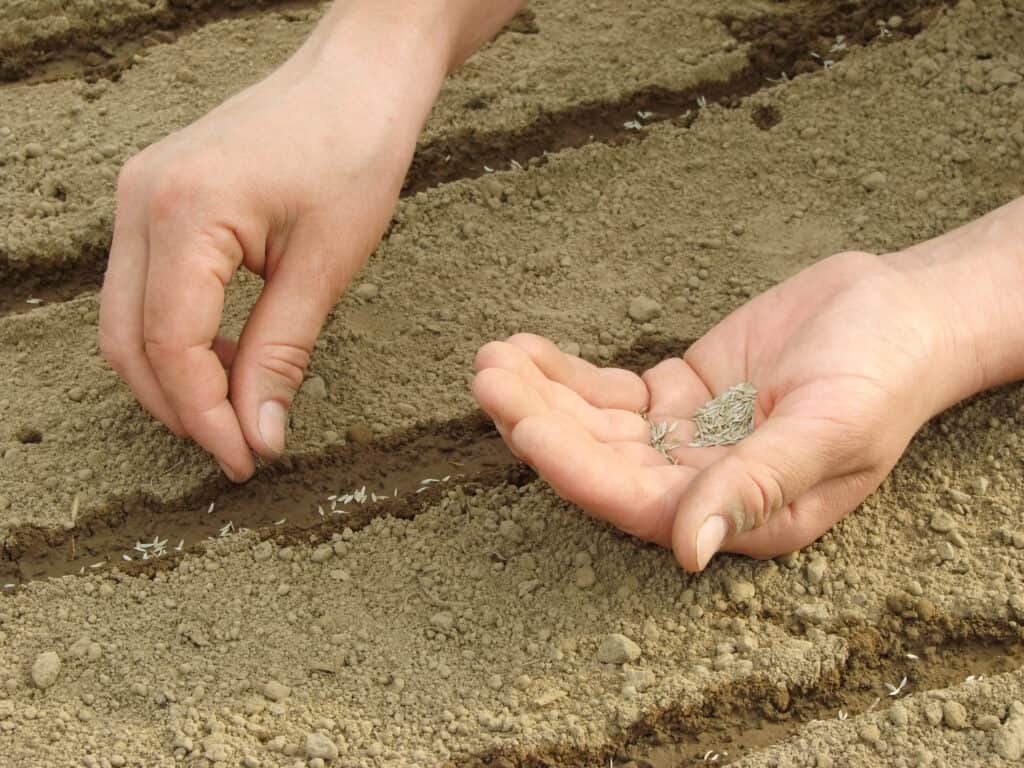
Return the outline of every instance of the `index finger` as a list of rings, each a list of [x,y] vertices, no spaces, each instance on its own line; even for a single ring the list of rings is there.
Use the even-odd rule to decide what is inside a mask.
[[[242,259],[242,249],[234,234],[228,231],[209,233],[192,232],[184,241],[179,233],[162,223],[150,229],[150,266],[146,288],[144,315],[144,334],[146,354],[163,391],[184,428],[197,443],[214,456],[231,479],[238,481],[248,478],[255,470],[255,461],[244,438],[238,418],[228,398],[229,390],[227,374],[213,347],[218,331],[224,303],[224,289]]]

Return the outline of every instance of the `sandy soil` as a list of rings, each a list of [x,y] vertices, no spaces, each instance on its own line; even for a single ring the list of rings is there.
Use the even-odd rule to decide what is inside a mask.
[[[466,388],[479,344],[521,330],[542,332],[589,359],[640,367],[684,347],[750,295],[838,249],[888,250],[940,233],[1024,192],[1024,9],[1015,1],[956,4],[864,3],[858,13],[786,4],[646,4],[541,2],[450,82],[429,125],[391,232],[329,320],[292,417],[289,458],[239,490],[222,483],[208,459],[152,424],[97,356],[95,290],[109,236],[115,170],[134,150],[181,126],[285,57],[321,12],[314,6],[223,11],[192,32],[171,10],[125,4],[124,16],[65,12],[70,36],[0,37],[0,50],[35,50],[0,93],[0,259],[4,280],[0,344],[0,569],[0,688],[0,764],[33,764],[416,765],[690,765],[713,760],[755,765],[998,765],[1019,760],[1024,749],[1022,386],[987,394],[928,424],[885,485],[842,525],[804,553],[762,564],[723,556],[700,578],[679,573],[669,556],[583,517],[513,461],[474,410]],[[109,35],[112,47],[163,30],[115,72],[53,52],[89,35]],[[243,278],[231,293],[225,328],[236,331],[259,285]],[[628,301],[640,294],[660,303],[662,315],[642,325],[627,318]],[[328,497],[363,488],[383,500],[341,504]],[[169,540],[164,557],[141,560],[153,537]],[[849,50],[829,52],[843,33]]]

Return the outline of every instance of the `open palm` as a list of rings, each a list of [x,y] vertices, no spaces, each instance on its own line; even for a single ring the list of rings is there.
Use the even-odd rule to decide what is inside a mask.
[[[639,376],[625,370],[597,367],[563,352],[543,337],[523,334],[484,346],[478,354],[473,392],[515,454],[533,466],[562,496],[629,533],[674,549],[677,559],[689,571],[701,570],[718,550],[770,558],[810,544],[856,506],[884,479],[922,423],[945,404],[925,380],[945,342],[936,314],[906,276],[871,254],[845,253],[824,260],[750,301],[716,326],[682,356],[666,360]],[[756,386],[755,433],[734,446],[691,448],[696,409],[741,381]],[[651,423],[678,423],[668,438],[671,459],[651,445]]]

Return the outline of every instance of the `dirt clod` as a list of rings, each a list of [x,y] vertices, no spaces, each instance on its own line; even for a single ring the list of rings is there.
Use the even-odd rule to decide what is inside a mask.
[[[628,637],[618,633],[613,633],[604,637],[599,645],[596,657],[600,663],[620,665],[634,661],[639,658],[642,652],[640,646]]]
[[[31,677],[34,684],[37,688],[44,690],[53,686],[59,677],[62,665],[61,660],[57,653],[53,651],[46,651],[37,655],[31,669]]]

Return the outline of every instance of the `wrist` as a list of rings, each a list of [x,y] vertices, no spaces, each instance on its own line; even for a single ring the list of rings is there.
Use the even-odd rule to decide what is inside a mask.
[[[907,276],[921,292],[942,332],[942,353],[936,363],[933,375],[944,380],[936,413],[977,392],[1024,378],[1024,198],[1020,198],[959,229],[884,258],[891,266]]]
[[[413,126],[417,134],[426,120],[447,75],[453,43],[444,19],[434,9],[437,4],[408,2],[380,3],[375,0],[337,0],[305,43],[282,68],[286,76],[328,84],[322,96],[325,102],[330,103],[330,82],[350,91],[353,83],[362,82],[371,88],[373,95],[401,110],[401,123]],[[344,109],[358,108],[363,105],[345,104]]]

